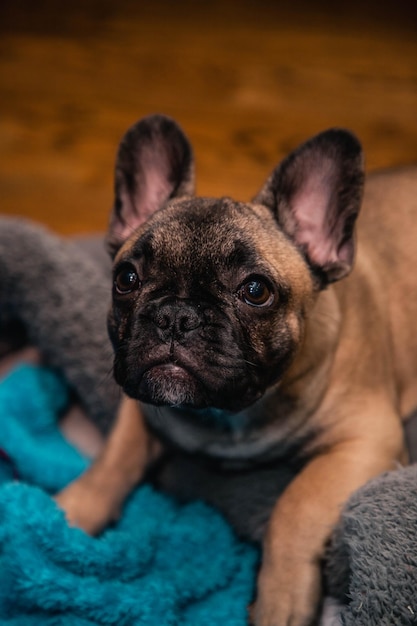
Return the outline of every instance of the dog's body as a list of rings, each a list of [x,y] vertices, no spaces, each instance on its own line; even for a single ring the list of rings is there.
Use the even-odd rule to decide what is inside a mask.
[[[193,177],[192,155],[187,141],[173,121],[156,115],[141,122],[127,134],[120,148],[116,172],[116,202],[108,240],[115,259],[114,305],[108,323],[115,350],[115,375],[126,394],[114,432],[102,457],[87,475],[58,496],[70,519],[93,531],[104,524],[152,461],[159,460],[151,472],[156,483],[182,497],[203,497],[221,507],[241,533],[263,540],[264,549],[254,616],[256,626],[301,626],[314,620],[320,589],[320,563],[326,543],[348,496],[368,479],[406,460],[401,421],[417,407],[417,292],[413,270],[417,265],[417,168],[374,175],[368,179],[359,226],[359,243],[355,271],[348,277],[354,257],[354,223],[360,207],[363,176],[360,145],[346,131],[328,131],[300,147],[277,168],[251,204],[191,197]],[[95,493],[92,506],[79,508],[83,496]],[[144,421],[137,400],[142,402]]]

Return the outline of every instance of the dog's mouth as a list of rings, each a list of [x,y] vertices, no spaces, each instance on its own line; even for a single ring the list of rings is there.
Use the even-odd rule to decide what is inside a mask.
[[[154,364],[143,371],[138,382],[137,393],[140,400],[156,405],[175,406],[188,406],[197,407],[206,405],[205,396],[202,385],[195,375],[186,367],[182,364],[170,362]]]
[[[227,361],[211,363],[209,359],[200,354],[195,355],[178,347],[174,353],[167,354],[166,346],[157,346],[152,349],[153,354],[151,358],[138,358],[138,351],[131,351],[126,355],[115,359],[114,373],[116,380],[127,395],[146,404],[189,409],[216,409],[236,413],[248,407],[258,400],[265,390],[251,371],[241,363]]]

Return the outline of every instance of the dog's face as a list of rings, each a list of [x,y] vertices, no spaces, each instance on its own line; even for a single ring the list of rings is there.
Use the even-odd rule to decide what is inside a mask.
[[[289,363],[300,341],[305,313],[310,304],[312,289],[311,275],[301,257],[276,227],[271,216],[260,206],[256,212],[251,206],[227,200],[198,199],[175,200],[158,212],[123,246],[116,258],[115,268],[113,311],[110,321],[111,334],[116,350],[116,378],[129,395],[150,403],[221,408],[236,411],[252,403],[278,380]]]
[[[353,225],[359,209],[362,183],[361,151],[358,142],[345,131],[328,131],[302,146],[277,168],[252,203],[236,202],[228,198],[216,199],[193,197],[193,169],[191,148],[179,127],[169,118],[154,116],[137,123],[126,135],[120,147],[116,170],[116,201],[109,233],[109,244],[115,257],[114,268],[113,306],[109,318],[109,331],[115,350],[115,378],[129,396],[150,404],[204,408],[210,407],[236,412],[254,403],[272,386],[278,383],[293,360],[302,342],[306,318],[319,289],[349,273],[353,258]]]

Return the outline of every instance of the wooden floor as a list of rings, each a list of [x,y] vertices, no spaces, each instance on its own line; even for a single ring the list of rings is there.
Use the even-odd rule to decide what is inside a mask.
[[[275,164],[292,147],[314,133],[333,125],[349,127],[359,135],[366,149],[368,169],[417,161],[417,1],[330,2],[265,0],[213,0],[209,2],[160,0],[74,0],[65,4],[54,0],[0,0],[0,193],[2,213],[25,216],[45,222],[61,234],[104,229],[112,199],[112,173],[115,150],[122,134],[135,119],[151,112],[164,112],[178,119],[196,146],[198,191],[206,195],[225,194],[248,200]]]

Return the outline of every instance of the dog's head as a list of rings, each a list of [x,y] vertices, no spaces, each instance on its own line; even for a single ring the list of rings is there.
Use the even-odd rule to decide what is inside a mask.
[[[351,269],[354,255],[354,225],[360,206],[363,176],[361,147],[348,131],[333,129],[316,136],[289,155],[273,172],[261,190],[249,204],[228,199],[193,197],[194,177],[192,150],[187,139],[174,121],[164,116],[151,116],[140,121],[127,132],[120,145],[116,165],[115,202],[107,241],[114,257],[113,307],[109,316],[109,333],[115,349],[115,377],[127,394],[151,404],[238,411],[253,403],[280,380],[294,358],[302,342],[306,318],[318,292],[329,284],[347,275]]]

